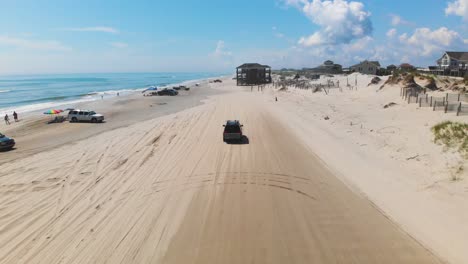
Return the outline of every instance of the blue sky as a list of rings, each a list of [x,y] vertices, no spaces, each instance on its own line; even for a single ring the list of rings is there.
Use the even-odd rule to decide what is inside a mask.
[[[9,74],[115,72],[198,71],[231,71],[233,67],[244,62],[259,62],[271,65],[276,68],[289,67],[314,67],[328,58],[347,66],[365,59],[380,60],[384,65],[408,62],[420,66],[432,65],[444,50],[468,50],[468,0],[395,0],[391,1],[375,0],[294,0],[180,1],[61,1],[57,0],[41,1],[0,1],[0,75]]]

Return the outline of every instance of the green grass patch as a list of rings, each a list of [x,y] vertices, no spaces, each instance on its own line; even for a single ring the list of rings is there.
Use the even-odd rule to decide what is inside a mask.
[[[464,123],[454,122],[450,121],[446,121],[436,125],[431,129],[434,134],[434,142],[442,145],[447,149],[455,149],[466,159],[468,159],[468,124]]]

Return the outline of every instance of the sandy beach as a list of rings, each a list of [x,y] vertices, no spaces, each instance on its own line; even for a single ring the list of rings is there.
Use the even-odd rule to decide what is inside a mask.
[[[105,124],[45,124],[45,117],[31,116],[3,131],[19,141],[14,151],[0,153],[0,263],[445,263],[468,263],[468,226],[468,186],[466,181],[450,181],[450,174],[467,163],[460,156],[433,143],[430,127],[444,120],[468,121],[467,117],[458,117],[406,104],[399,96],[400,87],[389,87],[379,90],[380,85],[368,85],[372,76],[359,75],[357,90],[333,90],[328,94],[290,88],[286,91],[279,91],[270,85],[259,91],[235,86],[235,80],[224,78],[222,84],[203,82],[199,88],[176,97],[121,97],[83,105],[106,114]],[[222,141],[222,124],[228,119],[239,119],[243,124],[248,141],[243,144],[227,144]],[[394,101],[396,106],[386,109],[382,106]],[[341,83],[346,83],[344,76],[337,76]],[[459,177],[466,178],[466,169]]]
[[[47,116],[42,114],[43,111],[38,111],[26,113],[20,113],[20,122],[16,123],[14,122],[9,126],[2,126],[3,133],[15,138],[17,142],[16,150],[0,158],[0,164],[46,150],[50,150],[59,146],[72,143],[78,140],[85,139],[104,132],[123,127],[176,112],[199,105],[209,96],[222,93],[222,91],[209,88],[208,85],[209,80],[199,81],[200,87],[195,87],[194,82],[190,83],[192,89],[188,91],[181,91],[177,98],[168,96],[162,97],[144,97],[142,93],[138,92],[123,96],[106,96],[103,100],[99,100],[74,104],[66,104],[59,107],[59,109],[73,108],[80,109],[91,109],[104,115],[106,119],[105,123],[96,125],[87,123],[55,123],[49,124],[49,121],[53,120],[54,116]],[[63,112],[62,116],[66,116],[67,112]]]

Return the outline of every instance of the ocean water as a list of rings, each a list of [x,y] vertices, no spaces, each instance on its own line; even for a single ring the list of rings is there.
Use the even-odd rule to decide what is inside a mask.
[[[172,85],[225,75],[222,73],[114,73],[110,74],[76,74],[13,76],[0,76],[0,114],[8,113],[13,111],[22,112],[28,112],[57,107],[66,104],[70,104],[101,99],[101,95],[105,96],[114,96],[118,93],[123,96],[130,93],[140,92],[150,86],[155,85],[159,87]]]

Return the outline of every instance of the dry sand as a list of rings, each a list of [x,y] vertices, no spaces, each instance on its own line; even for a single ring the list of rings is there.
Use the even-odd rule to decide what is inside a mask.
[[[451,261],[466,259],[466,254],[457,245],[450,251],[431,240],[433,225],[439,222],[424,218],[436,212],[455,213],[449,210],[419,205],[420,200],[436,193],[430,191],[420,192],[414,187],[422,175],[393,175],[405,170],[393,166],[386,155],[393,151],[390,146],[382,155],[373,157],[380,138],[364,135],[359,125],[345,129],[348,119],[367,121],[366,128],[377,121],[365,114],[373,110],[378,114],[373,103],[366,103],[365,93],[325,100],[323,95],[303,91],[283,93],[267,90],[262,93],[251,93],[249,88],[236,88],[231,80],[214,86],[222,95],[213,96],[202,105],[176,113],[121,127],[111,127],[103,131],[92,131],[92,137],[70,138],[65,143],[51,147],[32,148],[31,153],[17,151],[0,153],[0,263],[440,263],[433,253]],[[249,144],[225,144],[222,140],[222,125],[225,119],[241,119]],[[364,151],[354,141],[363,139],[370,144]],[[407,218],[413,218],[422,223],[420,228],[414,226]],[[65,128],[54,137],[62,136],[70,124],[59,124]],[[325,112],[332,118],[328,121],[322,120]],[[414,214],[404,219],[403,212]],[[415,146],[409,145],[405,151],[410,151]],[[274,94],[281,100],[274,103]],[[442,236],[444,243],[450,236]],[[374,174],[379,169],[388,171]],[[32,140],[32,144],[43,144]],[[449,218],[459,220],[456,215]]]
[[[399,97],[400,87],[396,86],[379,89],[384,80],[380,84],[368,86],[373,76],[358,75],[358,90],[349,90],[344,88],[342,93],[337,89],[332,89],[329,95],[303,90],[290,89],[286,92],[273,92],[266,90],[265,94],[270,94],[268,100],[272,101],[275,95],[278,99],[275,115],[288,120],[287,124],[296,135],[328,165],[331,170],[354,190],[366,196],[381,210],[419,241],[451,263],[468,263],[468,253],[466,249],[468,245],[468,204],[468,162],[457,153],[452,151],[444,151],[442,147],[433,143],[432,126],[446,120],[468,123],[468,116],[457,116],[453,113],[444,114],[442,110],[434,112],[429,108],[419,108],[417,104],[408,104]],[[346,84],[346,77],[338,76],[331,79],[339,79],[341,84]],[[395,102],[395,106],[385,109],[384,105]],[[354,85],[355,73],[349,79],[349,83]],[[454,181],[454,177],[460,180]]]

